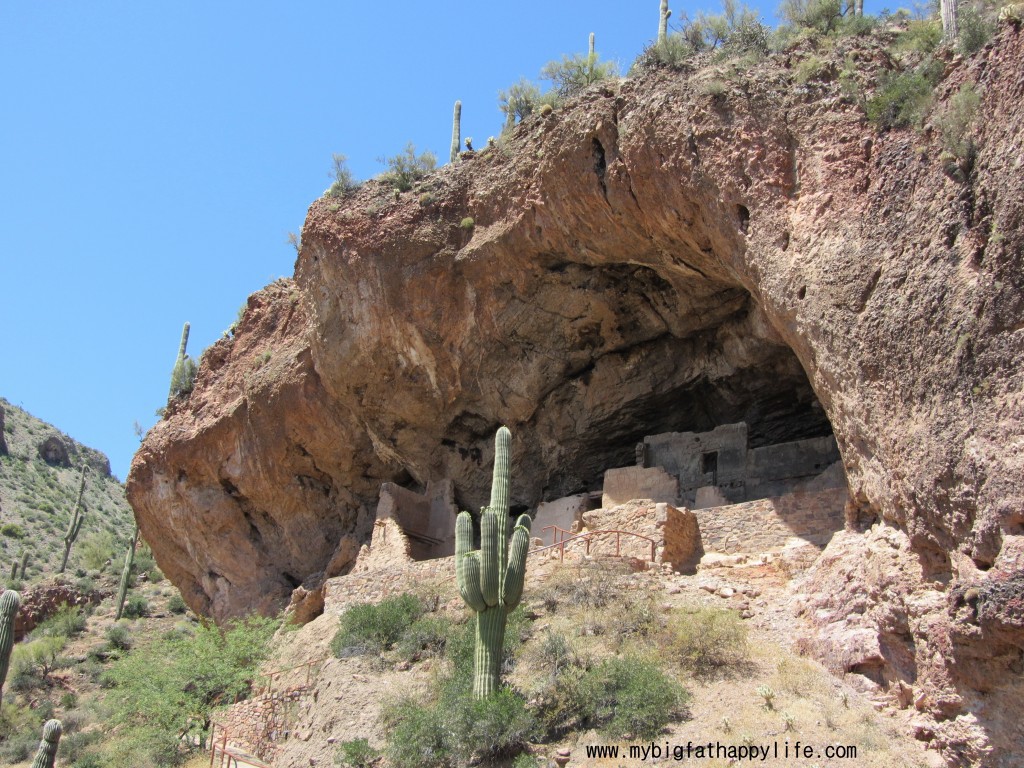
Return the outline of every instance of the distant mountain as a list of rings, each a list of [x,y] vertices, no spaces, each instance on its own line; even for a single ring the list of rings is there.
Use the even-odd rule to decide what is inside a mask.
[[[110,461],[102,452],[86,446],[0,397],[0,577],[6,582],[10,580],[12,565],[28,553],[26,577],[19,573],[18,582],[30,582],[57,572],[65,549],[63,540],[78,493],[82,465],[87,467],[83,500],[84,516],[80,532],[72,548],[67,571],[70,576],[100,569],[107,558],[121,553],[134,528],[134,517],[125,497],[123,486],[110,473]]]

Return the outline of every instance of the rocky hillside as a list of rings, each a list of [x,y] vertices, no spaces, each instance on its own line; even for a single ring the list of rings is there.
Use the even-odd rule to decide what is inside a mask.
[[[83,465],[87,467],[83,498],[84,518],[69,561],[70,570],[98,570],[104,558],[122,550],[134,528],[134,516],[126,500],[122,484],[111,474],[109,461],[105,455],[74,440],[54,427],[0,398],[0,572],[7,578],[15,561],[19,564],[19,582],[30,581],[55,573],[60,566],[64,551],[63,539],[77,498]],[[21,558],[27,553],[26,574],[20,571]]]
[[[490,435],[504,422],[517,434],[515,503],[522,506],[599,486],[604,469],[633,463],[633,446],[645,435],[746,421],[754,445],[834,432],[851,490],[846,533],[835,538],[803,583],[803,617],[815,631],[814,651],[837,671],[857,674],[934,719],[928,734],[952,764],[971,765],[1020,743],[1024,515],[1023,185],[1024,33],[1008,22],[989,45],[971,57],[939,52],[936,90],[919,131],[867,121],[865,108],[911,60],[898,61],[885,35],[798,45],[758,60],[729,59],[644,70],[627,79],[595,86],[565,107],[527,118],[496,148],[464,156],[403,193],[376,179],[343,199],[324,197],[310,207],[294,276],[254,295],[235,336],[204,354],[194,392],[149,433],[131,468],[128,495],[159,563],[194,609],[220,619],[281,606],[295,587],[344,571],[368,535],[381,481],[417,488],[450,477],[462,507],[479,507],[488,483]],[[958,136],[971,144],[961,158],[949,150],[950,125],[964,85],[979,98]]]

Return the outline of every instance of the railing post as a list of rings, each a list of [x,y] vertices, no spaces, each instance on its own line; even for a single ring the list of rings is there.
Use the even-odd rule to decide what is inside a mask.
[[[621,533],[616,530],[616,557],[620,557],[620,549]]]
[[[215,755],[216,751],[216,745],[214,740],[216,729],[216,724],[214,721],[211,725],[211,729],[209,737],[210,741],[211,749],[210,764],[210,768],[212,768]]]

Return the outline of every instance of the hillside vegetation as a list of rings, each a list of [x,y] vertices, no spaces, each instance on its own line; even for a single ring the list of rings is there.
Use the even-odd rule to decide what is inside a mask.
[[[81,529],[69,555],[68,572],[82,577],[100,570],[109,559],[121,555],[134,529],[134,519],[121,483],[111,474],[109,461],[105,455],[80,443],[0,397],[4,415],[3,437],[8,451],[0,454],[0,573],[7,579],[15,562],[19,563],[18,588],[59,570],[64,551],[64,537],[75,505],[83,464],[87,467],[82,504],[84,511]],[[28,555],[24,575],[19,568],[24,554]]]

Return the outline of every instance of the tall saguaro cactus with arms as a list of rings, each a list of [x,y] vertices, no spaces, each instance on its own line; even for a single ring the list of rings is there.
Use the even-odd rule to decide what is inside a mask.
[[[499,689],[503,643],[508,613],[518,605],[523,591],[531,520],[528,514],[521,514],[509,538],[509,447],[512,433],[504,426],[498,430],[495,442],[495,455],[490,505],[482,510],[480,520],[480,550],[473,550],[473,524],[471,515],[464,511],[458,515],[456,523],[456,573],[459,592],[466,603],[476,614],[476,632],[473,695],[479,699],[486,697]]]

